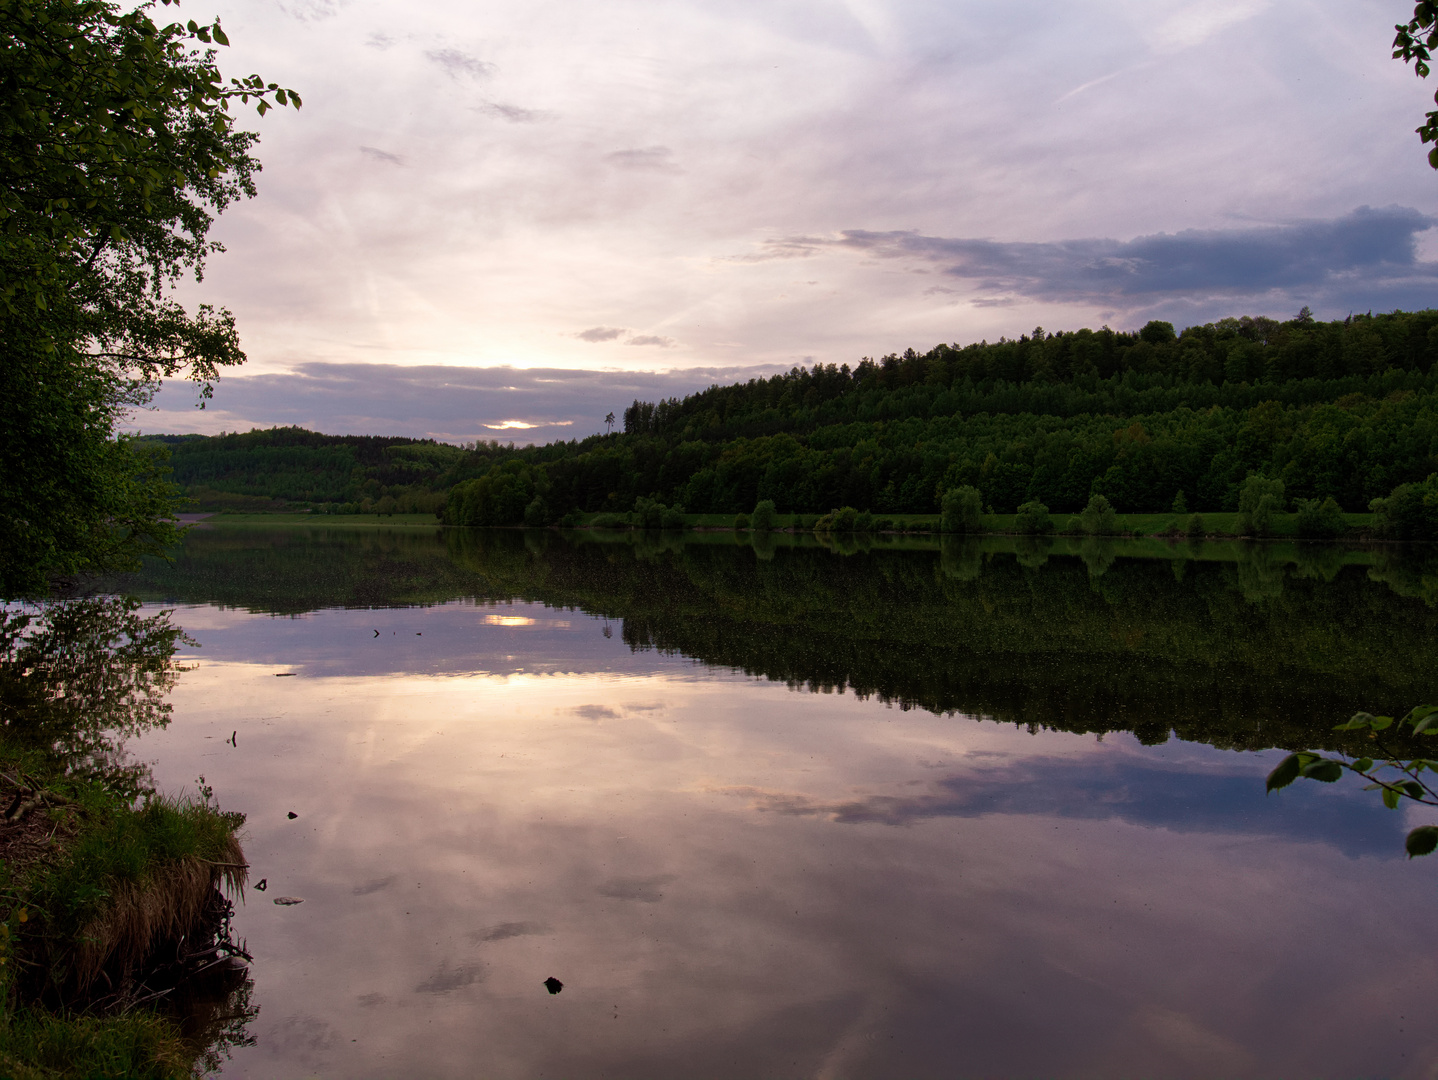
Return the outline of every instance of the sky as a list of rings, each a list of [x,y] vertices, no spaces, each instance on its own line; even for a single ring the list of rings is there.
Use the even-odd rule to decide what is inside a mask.
[[[816,363],[848,363],[901,350],[1086,326],[1134,329],[1157,317],[1181,326],[1244,313],[1289,318],[1307,304],[1320,319],[1438,303],[1438,179],[1414,133],[1435,89],[1388,55],[1403,3],[1372,0],[1105,0],[1032,6],[985,0],[577,0],[404,4],[389,0],[185,0],[185,18],[219,16],[232,44],[218,59],[227,76],[254,73],[300,92],[305,105],[245,119],[261,134],[259,197],[226,211],[212,233],[227,247],[179,297],[234,310],[249,363],[221,381],[203,412],[187,384],[170,384],[130,426],[148,432],[214,432],[290,423],[330,432],[540,442],[590,435],[628,404]]]

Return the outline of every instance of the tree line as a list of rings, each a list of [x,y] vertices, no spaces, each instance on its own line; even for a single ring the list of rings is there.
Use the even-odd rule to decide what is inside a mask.
[[[781,514],[823,514],[845,506],[876,514],[937,514],[948,492],[972,487],[985,511],[1010,514],[1033,502],[1054,513],[1078,514],[1098,495],[1119,512],[1166,512],[1179,501],[1194,512],[1236,512],[1250,476],[1281,482],[1285,511],[1303,499],[1359,513],[1404,485],[1422,485],[1438,468],[1438,311],[1400,312],[1318,323],[1306,309],[1295,320],[1227,319],[1176,333],[1168,323],[1152,322],[1133,335],[1105,329],[1033,335],[862,360],[856,367],[821,365],[656,403],[634,402],[624,411],[624,432],[518,451],[487,447],[463,468],[475,474],[451,489],[443,516],[463,525],[548,524],[573,513],[630,512],[639,498],[692,513],[738,515],[770,500]]]

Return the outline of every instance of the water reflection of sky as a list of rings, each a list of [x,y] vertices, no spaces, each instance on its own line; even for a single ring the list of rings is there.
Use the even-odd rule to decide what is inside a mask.
[[[175,694],[175,723],[136,744],[167,788],[206,775],[226,806],[249,814],[247,852],[270,891],[250,894],[238,922],[256,955],[257,1047],[238,1052],[226,1075],[506,1077],[1421,1076],[1438,1062],[1438,1043],[1410,1019],[1438,980],[1423,941],[1435,904],[1432,866],[1399,859],[1404,821],[1347,785],[1299,787],[1265,799],[1261,780],[1276,756],[1028,730],[788,688],[653,653],[634,653],[594,617],[530,605],[454,604],[431,608],[323,612],[291,619],[187,607],[177,617],[202,644]],[[540,984],[550,975],[566,983],[555,998]],[[303,896],[301,906],[275,907],[277,895]]]

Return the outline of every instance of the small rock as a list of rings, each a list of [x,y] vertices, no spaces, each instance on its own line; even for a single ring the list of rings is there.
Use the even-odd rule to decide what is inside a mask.
[[[287,814],[288,819],[292,820],[297,818],[298,814],[292,811]]]
[[[303,903],[303,898],[287,896],[274,898],[273,903],[280,906],[291,906]]]
[[[563,988],[563,983],[559,980],[553,977],[547,977],[543,984],[551,995],[557,995]]]

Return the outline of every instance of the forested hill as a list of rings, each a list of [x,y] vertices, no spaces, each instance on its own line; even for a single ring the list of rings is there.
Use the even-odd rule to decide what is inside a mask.
[[[624,410],[624,432],[518,450],[487,443],[465,449],[381,439],[372,464],[346,441],[292,431],[331,448],[334,465],[313,464],[329,483],[265,489],[264,469],[251,469],[244,494],[280,496],[332,509],[390,498],[415,510],[449,490],[446,518],[461,525],[556,521],[569,512],[631,511],[640,497],[696,513],[748,513],[760,499],[773,499],[780,513],[821,513],[845,505],[882,514],[934,513],[944,490],[971,484],[998,513],[1037,499],[1055,513],[1074,513],[1100,492],[1121,511],[1166,511],[1181,490],[1190,510],[1235,510],[1239,485],[1253,472],[1284,481],[1287,499],[1334,497],[1346,511],[1364,511],[1371,500],[1438,471],[1438,309],[1316,322],[1306,311],[1293,320],[1229,319],[1176,333],[1168,323],[1151,322],[1136,334],[1094,329],[1050,334],[1040,329],[1014,340],[911,351],[849,366],[822,365],[657,403],[634,403]],[[272,432],[221,439],[237,456],[208,456],[190,441],[175,444],[176,476],[186,486],[238,491],[250,443]],[[273,463],[294,453],[266,444]]]
[[[384,509],[393,512],[432,512],[442,506],[448,488],[469,474],[458,469],[468,456],[463,449],[429,440],[396,437],[332,436],[291,427],[210,436],[148,436],[142,441],[167,447],[174,478],[199,509],[278,509],[296,506],[334,510],[347,504],[354,510],[373,508],[389,497]]]

